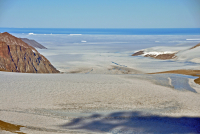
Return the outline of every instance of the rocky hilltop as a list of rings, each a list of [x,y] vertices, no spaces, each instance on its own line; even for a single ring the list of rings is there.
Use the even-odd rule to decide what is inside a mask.
[[[30,73],[59,73],[59,72],[44,56],[39,53],[36,49],[24,42],[20,39],[6,32],[4,33],[0,33],[0,70],[3,71],[15,72]]]
[[[136,52],[133,54],[132,55],[132,56],[136,56],[143,55],[145,57],[149,57],[157,59],[166,60],[172,59],[176,58],[176,54],[175,56],[176,52],[169,52],[171,51],[167,52],[146,52],[141,50],[141,51]]]
[[[186,45],[182,46],[181,45],[173,47],[169,47],[161,46],[149,48],[137,51],[136,52],[131,55],[133,56],[139,56],[150,57],[155,59],[166,60],[173,60],[171,59],[178,60],[183,60],[191,62],[200,63],[200,53],[199,55],[200,47],[200,43],[199,43],[192,47],[190,45]]]

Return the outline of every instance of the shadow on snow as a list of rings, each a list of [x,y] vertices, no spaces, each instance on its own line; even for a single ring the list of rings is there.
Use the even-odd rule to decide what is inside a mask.
[[[84,130],[89,131],[98,132],[105,133],[103,132],[118,133],[170,133],[199,133],[200,131],[200,117],[173,117],[161,116],[146,114],[141,113],[143,112],[115,112],[108,115],[94,114],[90,116],[73,119],[70,123],[65,123],[67,124],[60,125],[60,127],[68,129]]]

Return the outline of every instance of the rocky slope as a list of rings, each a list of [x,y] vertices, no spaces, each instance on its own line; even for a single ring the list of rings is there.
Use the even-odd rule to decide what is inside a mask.
[[[0,70],[3,71],[15,72],[32,73],[59,73],[59,72],[49,61],[34,48],[21,40],[22,39],[17,38],[6,32],[0,34]]]
[[[32,40],[25,38],[20,38],[22,41],[35,48],[44,49],[48,49],[42,45],[34,40]]]
[[[189,49],[193,49],[196,48],[200,46],[200,43],[198,43],[198,44],[191,48]]]

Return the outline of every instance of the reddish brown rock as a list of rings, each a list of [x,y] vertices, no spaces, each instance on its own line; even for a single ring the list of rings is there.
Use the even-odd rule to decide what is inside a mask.
[[[30,46],[24,42],[20,39],[13,36],[8,33],[1,33],[0,36],[0,70],[3,71],[15,72],[32,73],[59,73],[59,72],[49,61],[34,48],[31,46]]]
[[[145,55],[145,57],[149,57],[157,59],[166,60],[172,59],[176,58],[176,54],[175,56],[176,53],[171,53],[173,54],[167,54],[153,55],[149,54]]]
[[[144,51],[139,51],[133,54],[131,55],[134,56],[138,56],[144,54]]]

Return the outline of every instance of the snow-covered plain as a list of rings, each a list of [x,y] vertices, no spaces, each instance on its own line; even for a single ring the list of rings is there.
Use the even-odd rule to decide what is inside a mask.
[[[5,72],[0,72],[0,120],[13,124],[22,125],[20,132],[29,133],[45,134],[68,133],[152,133],[196,133],[200,132],[200,86],[193,82],[196,77],[182,75],[168,74],[158,74],[150,75],[145,73],[147,73],[179,69],[199,69],[199,63],[192,61],[196,55],[198,50],[192,50],[196,54],[191,54],[188,49],[199,43],[198,40],[186,40],[189,39],[198,39],[200,36],[196,35],[173,36],[169,35],[156,35],[152,36],[148,35],[59,35],[13,34],[18,37],[33,39],[45,46],[49,49],[36,49],[42,54],[58,69],[65,74],[29,74]],[[165,61],[139,56],[135,57],[131,56],[134,52],[143,49],[156,52],[165,51],[180,51],[180,59],[167,60]],[[2,131],[2,133],[14,133],[11,131]]]
[[[200,35],[82,35],[74,36],[65,34],[61,35],[37,35],[17,34],[13,34],[18,37],[33,39],[37,41],[49,49],[38,49],[38,51],[48,58],[53,65],[62,72],[68,73],[73,72],[85,73],[90,71],[90,73],[102,73],[102,71],[105,73],[112,73],[112,71],[107,71],[111,66],[116,64],[130,68],[146,73],[165,71],[169,70],[186,69],[198,69],[199,67],[198,62],[199,64],[199,54],[198,52],[200,48],[197,48],[187,52],[187,50],[192,47],[199,43],[199,40],[186,40],[189,39],[198,39]],[[178,59],[165,61],[157,60],[149,58],[144,58],[139,56],[135,57],[131,56],[134,52],[145,49],[145,53],[152,53],[157,54],[169,52],[178,52]],[[86,41],[88,42],[81,42]]]

